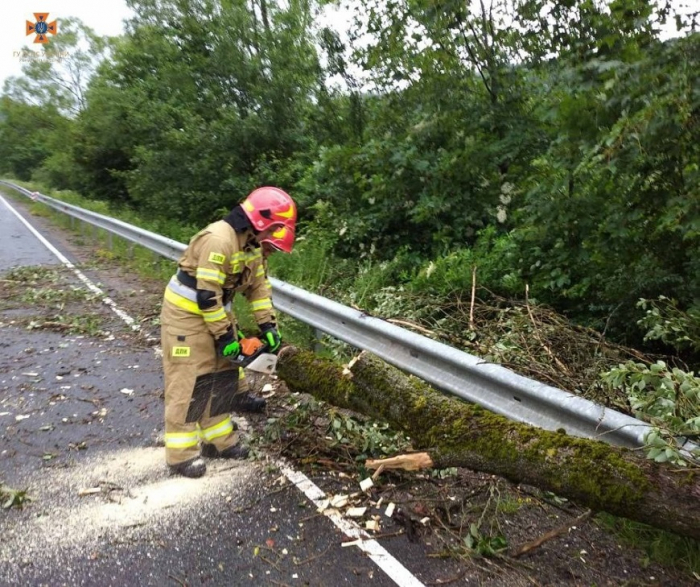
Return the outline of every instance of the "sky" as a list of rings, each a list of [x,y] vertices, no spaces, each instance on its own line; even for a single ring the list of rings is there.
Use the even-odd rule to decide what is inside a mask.
[[[0,90],[6,78],[21,74],[21,63],[17,53],[27,49],[37,51],[41,46],[33,43],[34,35],[26,36],[26,20],[35,22],[34,13],[49,13],[48,21],[58,20],[58,34],[60,34],[61,18],[78,17],[98,34],[107,36],[118,35],[123,32],[123,20],[132,14],[125,0],[0,0],[1,4],[0,9]]]

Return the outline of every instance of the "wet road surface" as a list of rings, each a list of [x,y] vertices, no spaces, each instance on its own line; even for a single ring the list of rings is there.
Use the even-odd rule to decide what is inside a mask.
[[[98,336],[81,336],[24,327],[20,319],[31,314],[32,308],[0,310],[0,481],[9,488],[26,491],[31,500],[24,508],[0,509],[0,585],[366,585],[389,586],[397,583],[357,547],[342,547],[348,540],[279,470],[264,454],[245,462],[210,461],[207,475],[198,481],[171,476],[165,466],[163,450],[155,440],[162,427],[162,385],[160,361],[154,348],[139,344],[135,333],[99,300],[85,301],[84,312],[101,315],[104,332]],[[19,265],[56,265],[59,261],[1,201],[0,244],[4,249],[0,271]],[[399,566],[410,585],[422,584],[389,555],[389,566]],[[409,560],[420,552],[420,546],[403,545]]]
[[[6,199],[0,196],[0,272],[15,266],[40,265],[54,265],[61,262],[46,247],[40,246],[35,236],[31,234],[30,230],[15,213]]]

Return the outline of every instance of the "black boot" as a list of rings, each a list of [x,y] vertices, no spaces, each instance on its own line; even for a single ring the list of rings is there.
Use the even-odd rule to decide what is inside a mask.
[[[209,443],[203,443],[201,446],[201,453],[203,457],[208,458],[218,458],[218,451],[214,445]]]
[[[198,478],[203,476],[206,472],[206,463],[199,457],[178,465],[170,465],[169,467],[172,473],[191,478]]]
[[[259,413],[265,410],[266,404],[266,399],[258,398],[248,394],[241,394],[233,397],[233,407],[235,411],[241,411],[255,413]]]
[[[249,449],[238,444],[227,448],[222,451],[218,451],[214,445],[208,443],[202,445],[202,455],[208,458],[242,459],[245,459],[249,453]]]
[[[239,444],[237,444],[219,452],[219,458],[232,459],[245,459],[249,454],[249,449]]]

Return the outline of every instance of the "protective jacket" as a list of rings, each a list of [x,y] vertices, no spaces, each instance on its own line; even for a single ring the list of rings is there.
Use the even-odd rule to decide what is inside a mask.
[[[194,236],[178,262],[178,271],[171,279],[165,291],[161,316],[161,333],[165,386],[165,431],[166,459],[169,465],[178,465],[199,457],[200,451],[199,442],[212,443],[220,452],[238,443],[238,437],[230,417],[235,394],[246,394],[248,388],[242,369],[235,375],[231,361],[216,354],[215,340],[232,328],[235,334],[238,330],[231,302],[236,292],[242,293],[248,300],[257,324],[275,322],[269,283],[266,278],[262,254],[251,229],[228,218],[208,225]]]

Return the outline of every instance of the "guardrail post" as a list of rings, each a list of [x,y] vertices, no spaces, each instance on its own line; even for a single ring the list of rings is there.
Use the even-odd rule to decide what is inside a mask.
[[[314,347],[314,353],[320,353],[324,348],[322,341],[324,333],[321,329],[315,328],[314,331],[315,340]]]

